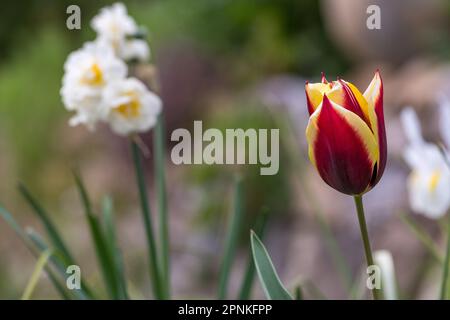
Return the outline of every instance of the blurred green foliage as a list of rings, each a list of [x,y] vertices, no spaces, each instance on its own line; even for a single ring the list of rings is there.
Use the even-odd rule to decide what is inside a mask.
[[[201,0],[191,1],[169,0],[150,1],[125,1],[130,13],[138,23],[148,28],[148,37],[154,53],[160,48],[173,43],[189,41],[212,57],[233,89],[243,90],[270,75],[282,72],[299,72],[304,75],[317,75],[323,68],[334,74],[346,68],[346,62],[338,54],[328,39],[321,20],[318,1],[264,0]],[[71,1],[31,0],[3,3],[0,17],[0,133],[12,150],[14,163],[20,179],[34,180],[35,174],[53,151],[58,138],[55,132],[63,119],[68,119],[70,115],[64,109],[59,96],[64,61],[68,53],[80,47],[84,41],[92,40],[95,36],[89,25],[91,18],[104,6],[114,1]],[[82,30],[69,30],[65,28],[66,10],[67,6],[75,3],[80,6],[82,14]],[[325,59],[332,53],[334,59]]]
[[[50,29],[42,32],[35,37],[36,40],[22,47],[1,66],[0,79],[0,113],[1,133],[9,140],[8,144],[13,150],[16,167],[26,176],[27,172],[49,156],[50,143],[53,139],[54,129],[58,123],[58,119],[64,111],[61,106],[59,90],[62,74],[62,65],[68,50],[67,42],[62,33],[54,29]]]
[[[337,73],[346,67],[347,63],[331,43],[325,31],[320,13],[319,1],[311,0],[302,1],[282,0],[275,1],[269,0],[204,0],[190,1],[167,0],[149,2],[145,7],[139,2],[130,3],[130,11],[137,20],[148,28],[151,41],[157,45],[174,41],[192,40],[219,59],[222,59],[227,71],[240,77],[236,80],[247,80],[270,73],[281,72],[299,72],[304,75],[315,75],[324,69],[331,73]],[[327,59],[331,54],[334,59]]]

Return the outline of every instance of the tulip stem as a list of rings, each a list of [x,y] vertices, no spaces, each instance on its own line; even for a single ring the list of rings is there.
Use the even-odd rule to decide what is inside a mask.
[[[360,227],[361,235],[363,241],[365,253],[366,258],[368,267],[374,265],[370,243],[367,228],[364,211],[363,203],[361,195],[355,195],[354,200],[356,208]],[[380,300],[378,289],[373,287],[372,292],[374,300]]]
[[[441,300],[446,300],[447,294],[449,268],[450,260],[450,214],[448,214],[447,231],[447,245],[445,258],[443,266],[443,271],[441,288],[441,292],[440,296]]]

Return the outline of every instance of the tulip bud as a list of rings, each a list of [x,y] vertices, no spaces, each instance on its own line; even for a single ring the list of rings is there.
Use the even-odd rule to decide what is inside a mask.
[[[353,84],[340,79],[336,81],[328,82],[322,74],[322,83],[306,83],[305,87],[308,109],[310,116],[306,131],[306,135],[309,147],[309,157],[324,181],[336,190],[349,195],[360,195],[368,191],[376,185],[383,173],[386,165],[387,149],[383,110],[383,86],[378,70],[363,95]]]

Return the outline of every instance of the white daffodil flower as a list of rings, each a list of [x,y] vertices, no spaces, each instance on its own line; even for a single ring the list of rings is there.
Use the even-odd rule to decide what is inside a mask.
[[[111,6],[101,9],[100,13],[92,19],[91,24],[92,28],[96,31],[98,36],[97,41],[106,43],[112,46],[117,56],[122,59],[127,60],[136,59],[142,61],[148,60],[150,55],[150,50],[146,41],[134,38],[139,32],[139,28],[133,18],[128,15],[126,7],[121,3],[116,3]]]
[[[401,120],[408,141],[408,145],[404,152],[404,159],[412,171],[408,179],[408,188],[410,204],[413,211],[420,213],[430,218],[436,219],[444,215],[450,206],[450,171],[443,152],[437,145],[431,143],[425,142],[422,136],[420,124],[416,114],[412,108],[408,107],[403,110],[401,114]]]
[[[162,103],[159,97],[147,89],[143,83],[135,78],[128,78],[123,80],[112,83],[106,87],[104,97],[105,104],[110,111],[107,121],[114,132],[120,135],[128,135],[134,133],[147,131],[155,125],[157,117],[160,112],[162,107]]]
[[[69,110],[77,113],[70,121],[70,125],[74,126],[80,124],[84,124],[90,129],[94,129],[97,122],[105,118],[108,114],[108,110],[104,105],[102,96],[104,88],[110,83],[124,78],[127,73],[127,67],[125,63],[116,57],[110,46],[89,42],[80,49],[71,53],[66,60],[64,67],[63,86],[62,84],[61,94],[65,107]]]
[[[139,39],[131,39],[125,41],[120,48],[118,55],[123,59],[127,61],[135,59],[139,61],[145,61],[149,60],[150,56],[150,50],[148,45],[146,41]]]

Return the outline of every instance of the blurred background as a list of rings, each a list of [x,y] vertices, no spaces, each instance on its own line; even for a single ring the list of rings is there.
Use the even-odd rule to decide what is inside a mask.
[[[150,1],[124,1],[131,16],[147,29],[153,63],[157,66],[167,126],[167,137],[176,128],[192,129],[194,120],[203,120],[204,128],[281,128],[280,171],[276,176],[259,176],[259,166],[174,166],[167,156],[167,179],[172,251],[172,285],[174,298],[211,298],[217,290],[217,279],[227,222],[232,208],[233,177],[236,172],[244,177],[246,217],[242,232],[239,252],[233,267],[230,295],[237,293],[247,261],[249,230],[263,207],[268,207],[270,216],[264,241],[284,282],[289,285],[297,281],[311,283],[304,297],[319,298],[321,291],[327,298],[347,298],[346,288],[328,250],[317,217],[320,210],[335,235],[355,279],[362,275],[364,255],[352,199],[336,192],[323,183],[307,159],[304,131],[308,120],[304,92],[304,80],[318,81],[322,70],[330,80],[340,76],[364,90],[379,67],[385,87],[385,111],[389,149],[389,160],[383,179],[366,197],[366,210],[373,249],[388,249],[393,254],[400,294],[404,298],[434,298],[439,284],[440,271],[421,244],[399,217],[400,212],[410,215],[405,182],[409,171],[401,158],[405,140],[397,116],[402,107],[410,104],[419,112],[427,140],[437,141],[435,96],[438,91],[450,92],[450,2],[443,0],[324,0],[320,1],[270,0],[155,0]],[[69,53],[96,36],[88,23],[108,1],[30,1],[6,1],[1,4],[0,18],[0,201],[22,224],[43,230],[16,189],[18,181],[25,182],[50,212],[81,265],[82,273],[97,291],[103,290],[88,230],[71,174],[73,165],[80,169],[96,205],[108,193],[114,200],[120,245],[124,253],[126,271],[134,297],[151,297],[147,268],[145,238],[127,141],[100,127],[94,135],[82,127],[70,128],[67,123],[71,115],[64,109],[59,93],[64,61]],[[12,230],[0,220],[0,299],[14,299],[20,297],[36,262]],[[67,6],[76,3],[81,7],[82,30],[68,30],[65,25]],[[369,30],[366,26],[367,8],[372,3],[381,7],[381,30]],[[424,226],[439,244],[444,241],[439,224],[414,214],[413,219]],[[58,298],[57,294],[47,279],[41,279],[34,298]],[[152,157],[146,160],[149,186],[152,180]],[[137,68],[137,75],[145,79],[148,69]],[[256,283],[253,297],[264,297]],[[151,146],[151,133],[142,138]]]

